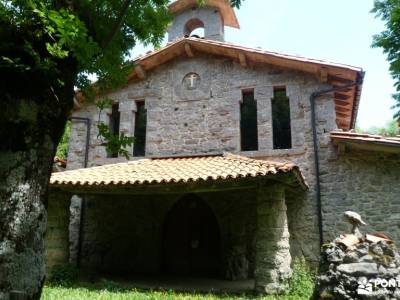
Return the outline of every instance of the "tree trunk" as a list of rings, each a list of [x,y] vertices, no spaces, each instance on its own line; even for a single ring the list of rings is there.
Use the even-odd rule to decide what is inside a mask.
[[[1,89],[0,100],[0,253],[0,299],[39,299],[45,276],[44,245],[44,238],[47,222],[47,189],[55,150],[64,128],[68,114],[72,107],[73,99],[73,87],[74,69],[74,64],[65,64],[60,70],[64,70],[65,78],[64,84],[58,88],[53,88],[49,82],[37,76],[22,77],[27,76],[22,74],[11,74],[5,84],[0,85]]]

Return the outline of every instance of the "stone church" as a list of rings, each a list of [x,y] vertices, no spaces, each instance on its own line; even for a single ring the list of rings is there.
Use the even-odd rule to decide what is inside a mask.
[[[111,132],[135,137],[129,161],[115,153],[108,153],[97,136],[98,109],[93,103],[77,103],[71,117],[72,125],[67,171],[55,173],[51,176],[46,245],[48,267],[69,262],[77,264],[81,268],[107,274],[154,277],[165,276],[211,278],[237,282],[250,279],[253,289],[267,293],[280,292],[291,273],[291,263],[294,257],[304,257],[311,263],[318,263],[321,244],[349,229],[341,216],[346,209],[359,212],[368,224],[364,230],[385,232],[400,242],[400,138],[389,138],[354,133],[364,74],[358,67],[272,52],[235,45],[225,41],[224,26],[239,28],[239,23],[227,0],[208,0],[204,6],[197,6],[197,0],[177,0],[169,6],[174,18],[168,32],[168,43],[163,47],[137,58],[127,85],[108,94],[114,105],[100,114],[100,121],[109,124]]]

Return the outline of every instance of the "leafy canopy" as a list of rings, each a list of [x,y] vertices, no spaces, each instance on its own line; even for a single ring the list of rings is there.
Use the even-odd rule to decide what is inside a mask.
[[[35,78],[35,87],[40,98],[43,89],[50,89],[54,94],[54,98],[64,107],[69,107],[61,101],[72,103],[72,99],[63,99],[56,94],[71,78],[68,86],[80,89],[88,101],[97,95],[101,95],[114,88],[125,83],[133,67],[132,63],[128,61],[130,51],[139,41],[145,45],[152,44],[158,48],[172,18],[168,10],[169,0],[0,0],[0,64],[3,74],[10,74],[10,82],[28,82]],[[98,128],[107,150],[127,156],[124,147],[133,143],[133,139],[122,135],[113,136],[106,125],[99,122]],[[231,0],[231,4],[236,7],[240,6],[242,0]],[[90,74],[99,80],[93,85],[89,79]],[[17,85],[13,90],[7,87],[8,92],[19,94]],[[26,87],[25,96],[31,97],[34,93]],[[8,83],[0,83],[3,89]],[[204,4],[205,0],[198,1]]]
[[[400,0],[375,0],[372,12],[378,17],[384,21],[386,25],[386,30],[375,36],[374,37],[373,47],[381,47],[386,55],[390,65],[390,72],[395,81],[396,92],[393,96],[396,101],[394,106],[395,112],[394,118],[400,119]]]
[[[139,42],[158,46],[162,40],[171,18],[167,8],[168,0],[61,0],[1,0],[0,5],[0,20],[2,41],[0,61],[0,65],[6,65],[10,68],[17,68],[21,71],[37,71],[43,74],[51,82],[63,85],[63,75],[57,70],[61,60],[66,60],[76,68],[75,86],[80,89],[87,89],[90,83],[87,75],[95,74],[99,80],[98,87],[109,88],[126,80],[126,76],[130,69],[125,67],[130,50]],[[24,40],[21,44],[17,42]]]

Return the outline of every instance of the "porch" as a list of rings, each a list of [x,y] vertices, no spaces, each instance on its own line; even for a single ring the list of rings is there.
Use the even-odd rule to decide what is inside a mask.
[[[70,258],[69,249],[70,232],[66,226],[69,222],[69,203],[72,195],[79,195],[82,202],[76,261],[82,269],[118,278],[130,278],[140,287],[155,284],[168,287],[201,287],[203,292],[214,288],[231,289],[252,287],[259,291],[270,293],[279,292],[283,287],[284,279],[290,276],[290,252],[288,223],[286,214],[285,189],[305,190],[306,185],[300,171],[293,165],[267,162],[228,154],[221,156],[146,160],[53,174],[51,184],[52,189],[49,201],[49,223],[47,244],[48,266],[67,262]]]

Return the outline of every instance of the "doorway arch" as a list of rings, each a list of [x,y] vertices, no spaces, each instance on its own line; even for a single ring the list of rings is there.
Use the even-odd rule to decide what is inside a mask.
[[[187,194],[175,203],[168,213],[165,219],[163,229],[162,257],[163,263],[163,269],[166,274],[180,276],[191,276],[216,277],[219,275],[221,266],[221,244],[219,227],[216,217],[211,209],[200,197],[193,194]]]

